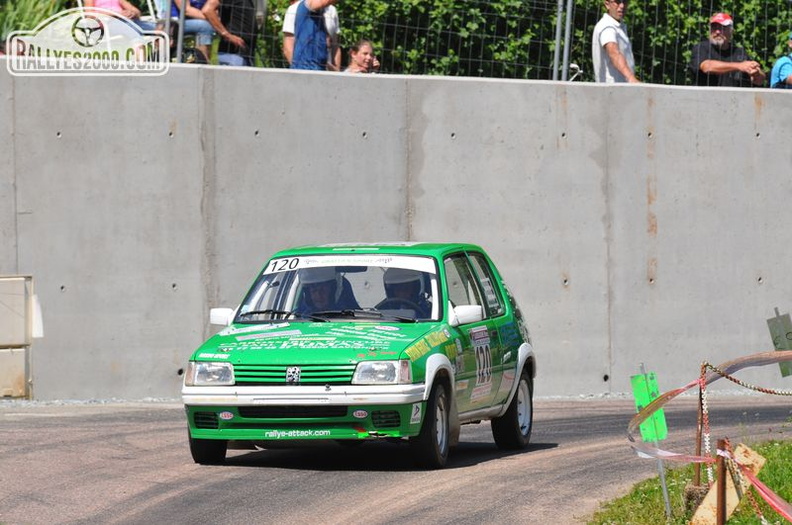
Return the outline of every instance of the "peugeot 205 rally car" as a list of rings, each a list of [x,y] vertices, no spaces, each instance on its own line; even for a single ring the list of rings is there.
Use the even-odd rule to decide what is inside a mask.
[[[234,310],[226,308],[211,309],[211,322],[228,326],[196,349],[189,362],[182,392],[188,420],[190,450],[196,463],[213,464],[224,462],[229,442],[265,448],[268,442],[283,440],[336,440],[344,442],[384,439],[406,439],[418,465],[438,469],[446,464],[450,446],[457,444],[461,424],[490,420],[495,443],[502,449],[521,449],[529,443],[533,418],[533,383],[536,373],[536,362],[526,324],[516,302],[483,248],[470,244],[388,243],[380,244],[342,244],[295,248],[276,253],[261,271],[241,304]]]

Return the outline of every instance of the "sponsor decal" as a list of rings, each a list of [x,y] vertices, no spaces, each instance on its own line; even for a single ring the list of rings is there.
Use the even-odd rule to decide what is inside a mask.
[[[331,430],[298,430],[273,430],[264,432],[264,438],[273,440],[284,439],[313,438],[322,437],[327,437],[331,435]]]
[[[397,351],[377,351],[373,348],[368,351],[368,353],[366,354],[361,353],[356,356],[359,359],[371,358],[379,356],[390,356],[397,355]]]
[[[443,349],[446,354],[449,358],[450,359],[454,359],[457,355],[457,347],[454,343],[450,343],[443,346]]]
[[[213,359],[221,359],[225,360],[229,358],[227,354],[217,353],[201,353],[197,356],[200,358]]]
[[[271,332],[260,333],[236,337],[237,341],[243,341],[264,339],[280,337],[281,336],[298,336],[303,334],[300,330],[287,330],[289,331]]]
[[[421,410],[422,404],[420,403],[413,403],[412,410],[410,420],[410,424],[416,424],[421,422],[421,416],[422,408]]]
[[[441,332],[434,332],[426,335],[425,339],[426,339],[428,343],[432,346],[436,346],[445,342],[450,338],[444,332],[440,331]]]
[[[490,346],[490,338],[486,327],[479,327],[469,331],[474,347],[476,362],[476,385],[490,384],[492,380],[492,354]]]
[[[437,273],[432,258],[424,257],[377,255],[364,255],[360,254],[342,255],[337,255],[298,257],[286,257],[271,260],[263,271],[263,275],[296,270],[313,267],[342,266],[375,266],[407,268],[433,274]]]
[[[492,389],[492,382],[477,386],[472,390],[470,398],[471,402],[474,402],[486,398],[491,393]]]
[[[223,411],[218,414],[218,417],[223,420],[230,420],[234,418],[234,414],[232,412],[228,411]]]
[[[399,341],[405,338],[404,334],[392,333],[400,330],[394,327],[384,327],[379,326],[375,327],[390,333],[381,333],[381,331],[373,331],[369,326],[363,325],[353,327],[335,327],[329,330],[328,333],[337,335],[341,337],[348,335],[358,339],[374,341]]]
[[[393,326],[385,326],[379,325],[374,327],[375,328],[379,330],[386,331],[397,331],[401,330],[397,327]]]
[[[454,362],[455,373],[460,373],[464,371],[463,345],[459,339],[455,339],[452,343],[445,344],[444,348],[450,360]]]
[[[465,368],[464,364],[464,360],[461,354],[456,356],[455,361],[455,373],[460,373],[464,372]]]
[[[291,323],[285,322],[286,323],[268,324],[264,324],[240,327],[228,327],[222,330],[218,335],[225,336],[247,333],[264,331],[288,327]]]
[[[353,417],[357,418],[358,419],[363,419],[367,417],[369,413],[365,410],[359,409],[360,410],[355,410],[353,413]]]
[[[413,362],[419,359],[429,352],[431,348],[424,340],[420,340],[405,350],[405,352]]]
[[[33,31],[12,31],[6,40],[7,68],[12,75],[25,76],[61,76],[90,75],[98,76],[161,75],[167,73],[170,63],[170,43],[167,35],[161,31],[144,31],[130,19],[112,11],[95,8],[88,9],[72,8],[55,14],[41,23]]]

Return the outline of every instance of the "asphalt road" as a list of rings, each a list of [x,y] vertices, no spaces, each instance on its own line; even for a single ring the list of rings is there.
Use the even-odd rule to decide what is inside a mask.
[[[406,445],[378,442],[351,449],[334,443],[257,451],[230,451],[226,466],[198,466],[191,461],[186,439],[186,420],[181,406],[174,403],[55,404],[0,402],[0,524],[97,523],[239,524],[256,523],[422,523],[482,523],[559,524],[584,522],[601,502],[625,493],[636,482],[656,474],[656,461],[638,458],[626,443],[626,426],[635,409],[629,399],[536,400],[532,445],[521,453],[502,453],[495,448],[487,423],[463,427],[461,446],[453,451],[447,468],[438,472],[414,469]],[[789,398],[762,396],[719,397],[711,401],[713,439],[728,437],[734,443],[789,437],[792,408]],[[662,446],[680,452],[693,452],[696,419],[695,398],[676,399],[665,409],[672,436]]]

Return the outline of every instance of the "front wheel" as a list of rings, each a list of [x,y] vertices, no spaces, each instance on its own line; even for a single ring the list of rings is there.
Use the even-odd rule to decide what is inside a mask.
[[[426,411],[419,435],[410,439],[410,445],[414,459],[417,465],[428,468],[443,468],[447,461],[449,450],[449,436],[450,432],[449,417],[450,408],[448,395],[446,387],[441,383],[435,383],[432,389],[426,405]]]
[[[513,399],[504,415],[491,421],[492,432],[497,448],[505,450],[516,450],[525,448],[529,444],[532,428],[533,409],[532,400],[532,391],[533,387],[532,380],[524,369],[520,376],[518,387]]]
[[[222,464],[225,460],[227,448],[227,441],[223,440],[194,439],[190,435],[189,440],[191,454],[195,463],[207,465],[213,465]]]

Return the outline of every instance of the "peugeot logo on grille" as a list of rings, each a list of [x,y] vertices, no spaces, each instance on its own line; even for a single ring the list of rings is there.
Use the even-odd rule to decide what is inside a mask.
[[[288,367],[286,371],[286,382],[289,384],[294,384],[299,383],[301,375],[301,371],[300,367]]]

